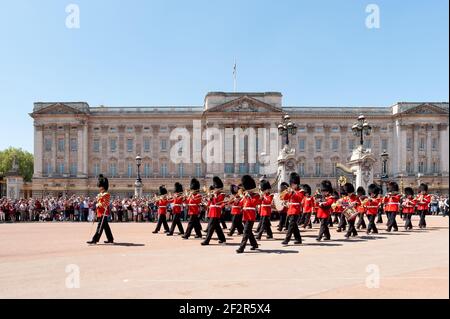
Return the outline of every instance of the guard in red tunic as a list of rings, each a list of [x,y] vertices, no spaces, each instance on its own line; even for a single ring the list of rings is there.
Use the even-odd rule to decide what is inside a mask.
[[[252,247],[251,250],[255,250],[259,247],[253,233],[253,226],[256,220],[256,212],[257,206],[261,204],[261,198],[259,194],[255,193],[256,183],[251,176],[246,175],[242,177],[242,185],[245,191],[243,202],[243,211],[244,231],[243,238],[239,248],[236,252],[240,254],[244,252],[247,243],[249,240]]]
[[[355,193],[354,185],[350,183],[346,183],[343,188],[347,196],[343,198],[344,208],[352,208],[356,210],[361,203],[358,197]],[[348,227],[347,233],[346,233],[345,237],[348,238],[351,236],[355,237],[358,236],[358,233],[355,226],[355,222],[356,222],[355,218],[350,218],[352,219],[347,219]]]
[[[382,202],[382,198],[379,197],[381,190],[379,186],[375,184],[371,184],[368,188],[369,196],[365,202],[365,207],[367,216],[369,221],[368,226],[366,232],[368,234],[372,233],[377,235],[378,231],[376,226],[375,219],[378,214],[379,207]]]
[[[209,210],[208,215],[209,220],[207,236],[205,240],[202,244],[204,246],[209,245],[211,239],[215,231],[217,233],[220,244],[226,243],[226,239],[220,224],[221,222],[222,211],[224,207],[226,195],[222,191],[224,186],[222,181],[219,177],[215,176],[213,179],[213,183],[214,193],[208,203]]]
[[[260,189],[262,193],[260,208],[261,224],[261,228],[258,233],[256,237],[257,240],[261,240],[263,233],[266,232],[267,234],[267,239],[272,239],[273,235],[271,227],[271,220],[273,201],[273,194],[270,193],[271,189],[271,185],[269,181],[263,179],[260,184]]]
[[[304,221],[303,228],[307,228],[311,229],[312,227],[311,219],[313,210],[315,203],[314,199],[311,195],[312,191],[311,187],[307,184],[303,184],[301,187],[304,193],[304,197],[302,203],[302,210],[304,217]]]
[[[316,240],[320,242],[324,236],[326,241],[331,239],[329,228],[329,219],[331,215],[331,208],[335,200],[333,193],[332,195],[333,190],[331,182],[327,180],[321,182],[321,188],[322,200],[319,201],[318,206],[317,216],[320,221],[320,229],[319,234]]]
[[[428,194],[428,185],[424,184],[421,184],[419,188],[419,194],[416,198],[417,206],[417,210],[420,217],[419,228],[422,229],[426,228],[426,216],[429,212],[429,208],[431,201],[431,195]]]
[[[301,213],[302,207],[301,207],[304,196],[303,190],[300,190],[300,176],[295,172],[290,174],[290,188],[288,192],[280,199],[287,201],[288,207],[288,219],[289,223],[288,230],[285,240],[281,243],[284,245],[288,245],[293,235],[295,238],[295,242],[293,243],[297,245],[302,243],[302,238],[298,226],[298,220]]]
[[[167,207],[169,203],[168,199],[167,198],[167,190],[164,186],[160,186],[159,189],[159,193],[160,197],[159,198],[155,203],[157,207],[158,211],[158,221],[157,226],[154,232],[153,233],[155,234],[159,232],[162,225],[164,228],[166,233],[169,233],[169,227],[168,225],[166,216],[167,212]]]
[[[173,221],[169,232],[166,236],[173,236],[176,227],[178,227],[179,233],[179,235],[184,235],[184,229],[181,220],[181,214],[183,210],[183,204],[184,200],[183,193],[183,186],[179,183],[178,182],[174,185],[175,189],[174,194],[172,199],[169,201],[172,205],[172,207]]]
[[[244,226],[242,222],[243,213],[242,210],[242,205],[243,199],[242,190],[239,186],[235,185],[230,185],[230,192],[233,198],[228,202],[228,206],[231,206],[232,223],[228,236],[232,236],[237,229],[238,235],[242,235],[244,230]]]
[[[410,187],[408,187],[404,189],[405,197],[403,198],[402,205],[401,205],[405,220],[405,230],[412,230],[413,228],[412,222],[411,220],[413,215],[415,211],[416,204],[417,204],[415,199],[414,198],[414,190]]]
[[[364,218],[366,211],[365,207],[364,205],[360,205],[357,207],[358,215],[358,221],[356,225],[357,230],[362,229],[366,229],[367,227]],[[361,203],[363,203],[367,198],[365,189],[361,186],[357,188],[357,194]]]
[[[196,236],[195,238],[202,238],[202,229],[199,217],[200,213],[200,206],[202,202],[202,195],[199,193],[200,189],[200,182],[195,178],[191,180],[190,186],[191,194],[186,198],[185,203],[187,205],[188,209],[189,222],[183,239],[189,239],[193,229],[195,230]]]
[[[280,217],[280,219],[278,227],[278,231],[282,232],[284,230],[282,229],[287,229],[287,215],[288,207],[284,207],[281,211],[278,212]],[[282,193],[288,189],[290,185],[285,182],[282,182],[280,186],[280,193]]]
[[[114,239],[108,222],[108,218],[110,215],[110,201],[111,197],[108,192],[109,186],[109,182],[107,178],[99,174],[97,186],[100,192],[97,197],[96,212],[97,214],[98,224],[96,232],[91,241],[87,242],[89,244],[94,245],[98,243],[104,230],[107,238],[106,244],[114,244]]]
[[[387,187],[388,193],[384,198],[384,210],[388,218],[387,229],[388,232],[394,231],[398,231],[398,226],[396,220],[397,215],[399,211],[400,205],[401,195],[397,192],[399,192],[399,185],[395,182],[390,182]]]

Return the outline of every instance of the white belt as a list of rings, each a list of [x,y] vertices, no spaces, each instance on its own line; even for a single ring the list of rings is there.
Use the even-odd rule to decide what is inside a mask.
[[[378,206],[367,206],[365,207],[370,209],[371,208],[378,208]]]
[[[173,204],[173,207],[181,207],[184,205],[178,204]]]
[[[264,204],[262,205],[260,206],[262,207],[272,207],[272,205]]]
[[[232,208],[239,208],[240,210],[241,206],[232,206]]]
[[[247,210],[256,210],[256,208],[252,207],[245,207],[242,209]]]
[[[299,205],[298,206],[302,204],[298,203],[287,203],[290,205],[297,205],[295,206]]]
[[[167,206],[158,206],[158,208],[167,208]]]
[[[387,205],[400,205],[400,203],[394,202],[388,202]]]
[[[211,208],[222,208],[222,206],[218,205],[210,205]]]
[[[201,206],[198,204],[189,204],[187,205],[192,207],[193,206]]]

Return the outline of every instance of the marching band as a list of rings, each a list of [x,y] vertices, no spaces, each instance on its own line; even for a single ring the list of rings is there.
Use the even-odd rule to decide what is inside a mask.
[[[398,231],[397,217],[400,212],[405,222],[404,230],[413,230],[412,215],[417,212],[420,217],[419,228],[426,228],[426,216],[429,212],[431,197],[426,184],[421,184],[417,196],[411,187],[404,188],[404,194],[400,194],[397,182],[388,182],[386,195],[381,196],[381,187],[375,184],[369,185],[367,191],[361,187],[356,191],[352,183],[339,183],[339,190],[333,189],[331,181],[323,180],[313,196],[310,185],[300,183],[300,177],[296,172],[289,175],[289,184],[281,183],[281,193],[272,193],[272,184],[266,179],[261,179],[258,190],[255,180],[249,175],[243,176],[239,185],[231,185],[229,195],[223,191],[224,185],[221,179],[215,175],[212,187],[205,187],[202,195],[200,183],[196,178],[191,180],[189,191],[183,192],[183,185],[175,182],[173,195],[169,194],[164,185],[159,187],[159,196],[155,196],[153,200],[158,212],[158,223],[153,233],[157,235],[163,226],[167,236],[173,236],[176,227],[183,239],[188,240],[194,230],[197,239],[203,239],[201,220],[201,208],[206,208],[208,220],[207,234],[201,245],[208,246],[215,232],[220,244],[225,244],[227,240],[222,228],[226,228],[223,217],[224,209],[229,208],[233,219],[227,236],[231,237],[236,233],[243,238],[236,253],[243,253],[249,242],[252,250],[257,250],[259,246],[258,242],[265,232],[267,240],[273,239],[271,223],[274,210],[279,215],[280,221],[277,230],[281,232],[287,230],[283,245],[288,246],[293,236],[295,245],[303,244],[299,227],[311,229],[313,222],[321,225],[316,241],[331,240],[330,227],[337,223],[337,232],[346,231],[345,238],[358,237],[358,229],[366,229],[367,234],[379,234],[376,218],[380,218],[383,212],[387,218],[386,232]],[[104,230],[107,237],[106,243],[113,243],[114,241],[108,222],[110,211],[110,195],[108,191],[108,179],[100,174],[98,184],[100,191],[97,200],[97,209],[98,227],[93,239],[87,244],[97,244]],[[181,214],[186,208],[189,221],[185,232],[181,220]],[[166,215],[170,206],[173,219],[170,229]],[[259,226],[254,234],[253,227],[259,216]],[[368,222],[366,226],[365,217]]]

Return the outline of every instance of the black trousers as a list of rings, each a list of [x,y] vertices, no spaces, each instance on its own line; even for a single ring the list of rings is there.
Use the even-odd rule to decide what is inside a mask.
[[[327,218],[323,218],[321,219],[320,220],[320,228],[318,238],[320,240],[324,237],[329,240],[331,237],[329,229],[329,219]]]
[[[283,231],[283,229],[287,229],[287,214],[285,213],[280,213],[280,219],[279,223],[278,228],[279,231]]]
[[[205,243],[209,243],[215,231],[217,233],[219,241],[225,242],[227,240],[226,239],[220,224],[220,218],[210,218],[209,220],[207,236],[205,240]]]
[[[202,229],[199,217],[198,215],[190,215],[189,218],[189,222],[186,230],[185,237],[188,238],[189,238],[192,232],[192,230],[195,230],[195,232],[198,237],[202,237]]]
[[[222,228],[226,230],[227,229],[226,220],[225,222],[225,217],[222,213],[221,219],[220,217],[220,222],[222,226]]]
[[[346,235],[346,237],[354,236],[354,237],[358,235],[358,233],[356,229],[355,224],[356,220],[354,219],[352,220],[348,220],[348,229]]]
[[[254,235],[253,232],[254,221],[246,221],[244,227],[244,231],[242,240],[240,245],[240,249],[243,250],[244,250],[246,246],[248,241],[250,241],[251,246],[255,248],[257,248],[258,245]]]
[[[318,214],[314,213],[314,218],[315,216],[313,224],[319,224],[320,222],[318,218],[317,219],[317,215]]]
[[[172,234],[172,236],[174,232],[176,227],[178,227],[179,232],[182,234],[184,234],[184,229],[181,220],[181,214],[174,214],[173,220],[172,223],[169,234]]]
[[[338,215],[340,214],[334,213],[333,216],[334,214],[334,218],[333,223],[338,224],[339,224],[339,220]]]
[[[411,222],[412,216],[412,214],[405,214],[405,228],[406,230],[410,230],[413,229],[412,220]]]
[[[288,217],[288,221],[289,221],[287,234],[285,240],[286,244],[287,242],[288,244],[291,239],[293,235],[296,241],[301,243],[302,241],[301,235],[299,230],[297,222],[298,222],[299,215],[291,215],[289,216]]]
[[[257,239],[261,239],[262,236],[264,232],[266,232],[268,238],[273,238],[273,233],[271,229],[271,225],[270,216],[264,216],[262,217],[261,218],[261,223],[262,225],[258,233],[257,238]]]
[[[383,223],[383,217],[382,219],[383,212],[380,210],[377,215],[377,222],[375,223]]]
[[[361,212],[358,216],[359,220],[358,218],[357,229],[366,229],[367,227],[367,226],[364,219],[364,214],[362,213]]]
[[[367,229],[367,233],[373,232],[372,233],[376,234],[378,233],[378,229],[377,229],[375,221],[376,215],[368,215],[368,220],[369,220]]]
[[[303,227],[305,228],[309,227],[307,228],[312,228],[311,217],[311,213],[306,213],[304,214],[305,218],[305,221]]]
[[[419,217],[420,215],[419,227],[422,228],[426,228],[427,224],[426,223],[426,216],[428,212],[428,211],[424,210],[426,211],[418,211]]]
[[[389,233],[393,228],[396,231],[398,231],[398,227],[396,219],[397,215],[397,213],[395,212],[389,212],[388,215],[389,221],[388,219],[387,230]]]
[[[108,241],[113,242],[114,240],[108,221],[108,217],[107,216],[103,216],[103,217],[99,219],[96,232],[93,237],[92,241],[96,243],[98,243],[104,231]]]
[[[331,214],[328,218],[328,225],[329,227],[333,227],[334,226],[332,217]],[[320,220],[319,220],[320,222],[322,221]]]
[[[301,214],[298,221],[298,225],[301,226],[299,225],[304,225],[305,221],[305,216],[306,218],[305,214]]]
[[[339,217],[340,218],[338,226],[339,231],[340,230],[346,230],[347,224],[347,222],[345,216],[341,213]]]
[[[158,220],[157,226],[155,230],[155,232],[159,232],[161,228],[162,225],[167,233],[168,231],[169,233],[169,227],[167,221],[166,215],[164,215],[160,214]]]
[[[239,235],[241,235],[242,234],[244,230],[244,226],[242,222],[242,214],[238,215],[233,215],[232,218],[232,224],[229,232],[229,236],[232,236],[237,229]]]

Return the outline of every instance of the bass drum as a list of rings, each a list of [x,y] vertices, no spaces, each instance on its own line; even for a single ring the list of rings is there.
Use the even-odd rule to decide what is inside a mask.
[[[345,210],[344,210],[343,214],[349,222],[355,220],[359,213],[356,210],[349,208]]]

